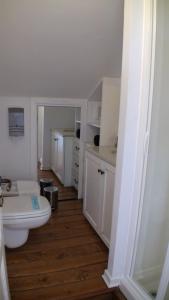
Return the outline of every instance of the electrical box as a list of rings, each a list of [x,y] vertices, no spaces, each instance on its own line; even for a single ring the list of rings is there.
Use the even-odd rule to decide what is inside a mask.
[[[9,109],[8,107],[8,112],[9,130],[9,136],[17,137],[22,136],[24,136],[24,108],[10,107]]]

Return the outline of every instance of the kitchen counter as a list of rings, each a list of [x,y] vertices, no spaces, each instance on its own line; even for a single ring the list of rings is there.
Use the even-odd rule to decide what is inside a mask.
[[[105,161],[110,164],[114,167],[116,167],[116,151],[115,149],[114,151],[112,146],[98,146],[90,145],[88,144],[86,148],[86,150],[90,153],[95,155],[99,158]]]

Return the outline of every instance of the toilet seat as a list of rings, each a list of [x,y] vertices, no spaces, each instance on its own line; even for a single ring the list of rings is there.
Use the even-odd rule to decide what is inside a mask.
[[[30,195],[20,195],[22,196],[12,197],[8,197],[4,198],[3,212],[2,215],[4,221],[7,220],[12,220],[34,218],[41,217],[49,214],[51,209],[49,203],[46,198],[45,198],[41,196],[37,196],[36,195],[39,206],[37,209],[33,207],[32,202],[32,196]]]

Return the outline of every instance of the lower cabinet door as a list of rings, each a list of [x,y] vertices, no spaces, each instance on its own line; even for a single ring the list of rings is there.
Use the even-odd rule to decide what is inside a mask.
[[[100,235],[103,240],[108,247],[109,247],[111,235],[112,216],[113,210],[114,187],[115,179],[115,169],[111,168],[104,167],[104,164],[102,167],[104,170],[104,175],[102,176],[102,180],[104,181],[102,193],[101,210],[101,218],[100,231]]]
[[[84,201],[83,210],[86,217],[95,230],[98,232],[99,228],[100,210],[100,174],[98,171],[100,168],[100,164],[97,162],[98,161],[87,156],[85,162],[85,190]]]

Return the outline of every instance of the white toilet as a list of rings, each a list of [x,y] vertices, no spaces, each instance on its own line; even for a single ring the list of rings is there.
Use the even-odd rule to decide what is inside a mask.
[[[24,244],[27,240],[30,229],[36,228],[41,226],[45,224],[48,220],[51,214],[51,208],[48,200],[44,197],[36,195],[19,195],[21,196],[9,197],[4,197],[3,212],[2,216],[4,227],[4,242],[7,247],[11,248],[15,248],[20,246]]]
[[[40,196],[40,189],[39,184],[35,181],[29,181],[20,181],[12,182],[12,186],[10,191],[6,191],[3,193],[5,197],[4,196],[3,212],[2,216],[4,227],[4,241],[6,246],[10,248],[15,248],[23,245],[27,240],[30,229],[39,227],[43,225],[47,222],[50,217],[51,213],[51,208],[49,203],[47,199]]]

